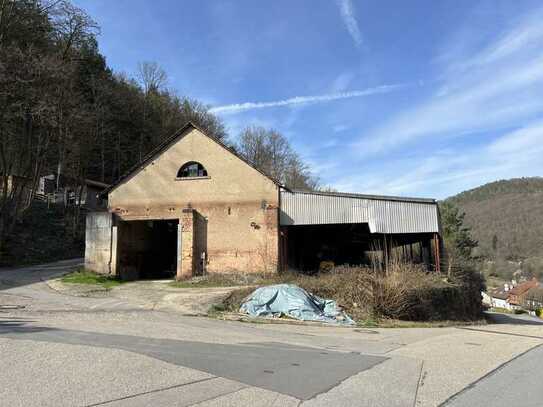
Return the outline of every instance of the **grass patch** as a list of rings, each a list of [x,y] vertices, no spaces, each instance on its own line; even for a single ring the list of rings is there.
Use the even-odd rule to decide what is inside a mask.
[[[357,326],[359,327],[368,328],[372,328],[379,327],[379,322],[373,319],[369,318],[368,319],[357,321]]]
[[[491,307],[489,310],[489,311],[499,313],[509,314],[513,314],[513,310],[499,307]]]
[[[80,269],[62,277],[61,280],[63,283],[74,284],[80,284],[97,285],[109,289],[113,287],[118,286],[124,282],[115,277],[103,275],[96,273],[84,269]]]
[[[233,287],[253,285],[260,286],[279,283],[281,279],[278,275],[262,274],[245,274],[223,273],[211,273],[204,276],[195,277],[191,279],[171,282],[168,286],[175,288],[202,288],[225,287]]]
[[[485,319],[483,319],[472,321],[443,320],[429,321],[408,321],[402,320],[384,319],[377,322],[377,327],[386,328],[435,328],[454,327],[463,326],[486,325],[487,323]]]

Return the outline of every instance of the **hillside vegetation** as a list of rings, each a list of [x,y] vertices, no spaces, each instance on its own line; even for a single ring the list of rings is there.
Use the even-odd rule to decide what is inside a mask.
[[[489,274],[497,275],[507,279],[512,277],[515,272],[522,272],[540,277],[543,275],[543,177],[533,177],[498,181],[486,184],[474,189],[463,192],[446,200],[456,206],[465,213],[465,224],[471,228],[474,239],[480,244],[473,254],[486,261],[485,267]]]
[[[82,246],[80,201],[69,208],[56,208],[54,216],[35,203],[34,197],[42,176],[56,174],[56,193],[65,187],[73,192],[82,189],[87,178],[111,184],[190,120],[207,134],[235,148],[257,167],[293,188],[314,189],[318,183],[308,167],[290,145],[286,137],[271,129],[251,127],[244,130],[238,143],[231,142],[223,121],[211,112],[210,107],[169,87],[167,73],[155,62],[143,61],[138,64],[135,77],[113,71],[100,51],[97,38],[101,29],[87,12],[68,0],[0,0],[0,264],[24,263],[73,256],[72,248]],[[52,218],[42,229],[59,234],[55,243],[31,220]],[[64,244],[65,250],[54,248],[57,242]],[[187,84],[192,78],[182,78]]]
[[[446,200],[453,203],[465,212],[465,222],[472,230],[473,237],[479,242],[479,256],[491,259],[522,260],[530,257],[539,256],[543,257],[543,177],[535,177],[496,181],[461,193]]]

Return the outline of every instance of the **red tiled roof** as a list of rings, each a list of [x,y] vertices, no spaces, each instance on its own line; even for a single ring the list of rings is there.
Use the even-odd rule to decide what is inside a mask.
[[[534,278],[521,284],[520,284],[512,289],[508,292],[512,295],[521,295],[528,291],[530,289],[538,286],[539,282]]]

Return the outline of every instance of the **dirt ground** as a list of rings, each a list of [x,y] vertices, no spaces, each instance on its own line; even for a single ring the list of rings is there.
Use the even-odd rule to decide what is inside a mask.
[[[49,287],[63,294],[79,297],[102,298],[107,297],[126,301],[140,305],[142,309],[157,310],[170,310],[178,312],[182,315],[199,316],[207,315],[209,310],[215,305],[220,304],[233,291],[244,287],[237,286],[233,287],[180,288],[170,287],[171,280],[152,280],[129,282],[113,288],[106,289],[98,285],[64,283],[58,278],[45,281]]]

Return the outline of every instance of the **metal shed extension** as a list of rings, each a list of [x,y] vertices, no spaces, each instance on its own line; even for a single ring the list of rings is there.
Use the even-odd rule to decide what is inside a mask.
[[[407,198],[355,194],[295,191],[281,190],[280,195],[280,226],[357,223],[368,223],[371,233],[395,234],[418,233],[439,233],[439,216],[437,202],[433,199]]]

